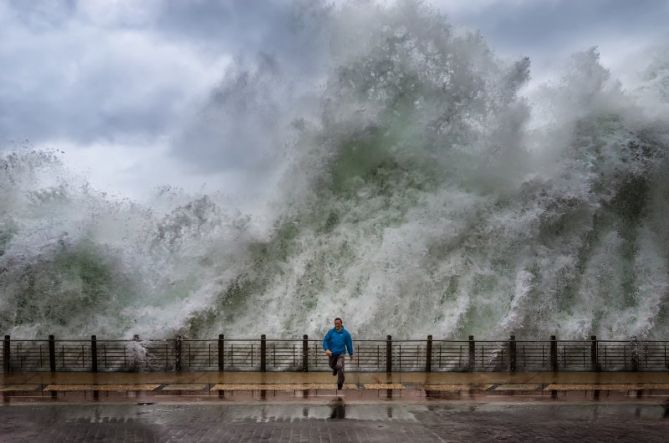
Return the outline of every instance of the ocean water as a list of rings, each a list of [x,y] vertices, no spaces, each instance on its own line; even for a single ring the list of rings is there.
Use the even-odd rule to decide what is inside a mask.
[[[313,85],[300,85],[300,107],[278,95],[277,107],[264,111],[262,122],[290,118],[290,131],[271,131],[272,136],[257,139],[278,151],[276,189],[261,216],[242,212],[216,193],[187,194],[167,185],[144,203],[112,198],[72,170],[57,151],[17,149],[0,157],[0,330],[15,337],[28,338],[55,334],[60,337],[168,337],[179,333],[188,337],[254,337],[262,333],[275,338],[322,334],[337,315],[356,337],[475,337],[564,338],[666,338],[669,334],[667,303],[669,288],[669,61],[662,52],[639,73],[642,83],[626,87],[601,63],[596,48],[574,54],[550,83],[531,88],[531,59],[503,60],[479,34],[452,29],[445,18],[425,5],[404,2],[390,7],[347,5],[318,17],[327,41],[317,62],[322,74]],[[258,71],[243,87],[260,95],[274,79]],[[227,92],[238,90],[240,83],[230,82]],[[262,135],[264,126],[251,128]]]

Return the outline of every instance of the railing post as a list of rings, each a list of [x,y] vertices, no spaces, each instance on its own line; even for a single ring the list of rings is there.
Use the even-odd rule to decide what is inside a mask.
[[[3,369],[5,373],[9,373],[11,370],[10,360],[11,356],[11,352],[10,343],[11,345],[10,335],[4,335],[3,354]]]
[[[555,335],[551,335],[550,340],[550,359],[551,367],[553,372],[557,372],[558,370],[558,361],[557,342],[556,337]]]
[[[599,369],[598,358],[598,345],[596,335],[591,335],[590,340],[591,338],[591,370],[594,372],[599,372],[600,368]]]
[[[431,372],[432,350],[432,344],[433,338],[432,334],[427,336],[426,351],[426,372]]]
[[[262,333],[260,341],[260,371],[262,372],[266,372],[266,335]]]
[[[129,370],[133,372],[139,371],[141,364],[139,360],[139,356],[136,352],[137,348],[133,348],[133,352],[131,354],[131,359],[129,367]],[[134,334],[132,340],[135,342],[139,342],[140,338],[138,334]]]
[[[97,356],[97,344],[96,335],[92,335],[91,338],[91,371],[95,373],[96,372],[98,371]]]
[[[48,339],[49,357],[50,372],[52,372],[52,373],[56,371],[56,365],[55,344],[55,339],[54,335],[49,335]]]
[[[468,360],[468,369],[471,373],[475,371],[475,343],[474,336],[470,334],[469,339]]]
[[[177,372],[181,372],[182,370],[182,337],[181,335],[177,335],[175,342],[175,371]]]
[[[302,365],[303,369],[304,372],[308,372],[308,350],[309,352],[308,345],[308,335],[304,334],[303,337],[302,355],[303,359]]]
[[[386,348],[386,372],[391,374],[392,370],[392,337],[391,335],[387,335]]]
[[[632,337],[632,341],[631,364],[631,370],[635,372],[639,370],[639,346],[638,341],[636,336]]]
[[[516,346],[515,335],[511,335],[509,341],[509,368],[510,372],[515,372],[516,370]]]
[[[223,372],[224,370],[225,357],[224,352],[224,334],[219,334],[218,341],[218,368],[219,372]]]

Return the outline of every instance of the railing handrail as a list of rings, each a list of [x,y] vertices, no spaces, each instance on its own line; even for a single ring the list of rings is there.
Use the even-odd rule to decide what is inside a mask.
[[[158,370],[176,371],[189,370],[270,370],[327,370],[327,360],[321,352],[321,337],[283,338],[268,338],[264,335],[253,338],[227,338],[221,333],[217,338],[206,339],[177,336],[172,338],[142,339],[136,334],[130,339],[98,339],[95,335],[87,339],[76,338],[64,339],[50,335],[45,339],[13,339],[7,334],[0,343],[3,372],[39,370],[61,371]],[[669,371],[669,340],[646,340],[635,337],[625,340],[598,340],[596,336],[585,339],[558,339],[554,336],[543,340],[521,340],[512,335],[507,338],[476,340],[472,335],[465,339],[435,339],[430,334],[423,339],[394,339],[389,335],[384,338],[373,339],[363,338],[355,340],[355,355],[349,366],[354,370],[395,371],[526,371],[533,370],[556,371],[564,370],[597,371],[605,370],[658,371]]]
[[[590,344],[593,339],[515,339],[515,343],[549,343],[553,341],[560,343],[577,343]],[[97,342],[174,342],[178,338],[131,338],[127,339],[97,338]],[[625,343],[629,344],[638,343],[669,343],[669,340],[631,338],[626,340],[622,339],[601,339],[597,338],[596,341],[602,343]],[[263,340],[277,342],[303,342],[304,338],[272,338],[268,337]],[[248,338],[229,338],[225,337],[225,342],[253,342],[262,340],[260,337]],[[37,338],[29,339],[12,337],[11,342],[48,342],[49,338]],[[213,338],[205,339],[180,337],[181,341],[186,342],[217,342],[219,338]],[[55,338],[55,342],[90,342],[90,338]],[[465,339],[447,339],[433,338],[432,342],[461,343],[467,343],[471,340]],[[478,343],[503,343],[511,341],[507,338],[501,339],[474,339]],[[392,343],[409,343],[413,342],[424,343],[426,339],[401,339],[393,338]],[[387,338],[371,339],[359,339],[353,338],[353,342],[387,342]],[[314,338],[308,338],[307,342],[322,342],[322,339]]]

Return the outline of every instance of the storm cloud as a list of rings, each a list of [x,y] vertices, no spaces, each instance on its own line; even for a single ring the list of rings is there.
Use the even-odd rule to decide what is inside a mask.
[[[80,1],[1,1],[0,11],[0,150],[14,149],[16,140],[28,140],[37,147],[57,145],[73,152],[96,152],[77,156],[97,159],[87,164],[94,183],[96,175],[111,177],[117,175],[135,186],[148,186],[167,181],[175,184],[210,180],[217,174],[228,174],[228,180],[254,181],[273,172],[297,125],[320,113],[319,95],[331,64],[333,26],[340,32],[345,21],[374,20],[373,14],[361,19],[362,10],[374,10],[372,1],[281,1],[245,2],[212,0]],[[438,0],[425,3],[441,11],[454,26],[479,30],[500,57],[531,57],[534,79],[544,63],[569,52],[599,46],[603,62],[623,62],[622,55],[606,50],[614,44],[635,49],[657,43],[658,38],[667,40],[663,25],[669,18],[669,3],[664,0],[643,0],[637,3],[620,0],[571,1],[479,0],[464,3]],[[152,145],[152,160],[169,164],[170,178],[128,164],[147,161],[147,154],[131,155]],[[120,162],[104,161],[114,147],[123,151],[125,172],[98,172]],[[140,171],[136,180],[127,178],[133,171]]]

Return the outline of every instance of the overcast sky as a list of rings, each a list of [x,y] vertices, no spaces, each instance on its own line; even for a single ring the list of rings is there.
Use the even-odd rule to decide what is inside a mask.
[[[87,175],[94,187],[139,200],[158,185],[169,184],[192,190],[221,188],[233,196],[263,181],[248,179],[262,174],[275,159],[265,145],[280,135],[282,122],[272,104],[281,102],[288,90],[299,95],[300,80],[318,78],[326,35],[320,17],[327,10],[314,2],[205,0],[0,0],[0,150],[12,150],[24,147],[60,149],[73,168]],[[624,71],[631,56],[668,39],[669,0],[434,0],[431,4],[445,13],[455,26],[481,30],[493,50],[502,57],[530,56],[534,81],[542,80],[571,52],[598,45],[605,66]],[[278,69],[292,83],[276,89],[272,83]],[[244,147],[228,141],[232,139],[245,140]]]

